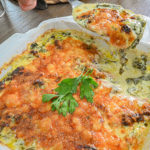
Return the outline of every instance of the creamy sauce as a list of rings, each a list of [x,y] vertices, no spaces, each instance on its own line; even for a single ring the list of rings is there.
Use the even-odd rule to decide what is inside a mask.
[[[132,96],[134,96],[138,98],[145,99],[149,101],[150,97],[150,77],[149,79],[150,73],[150,57],[148,54],[148,53],[140,51],[136,49],[130,49],[130,50],[122,52],[116,53],[115,51],[114,53],[107,51],[101,51],[101,56],[97,58],[97,61],[101,70],[107,72],[111,74],[111,77],[108,78],[111,82],[119,86],[125,94]],[[123,68],[121,63],[123,60],[125,64],[124,64]],[[123,56],[123,57],[121,56],[122,54]],[[121,71],[122,69],[122,73]]]

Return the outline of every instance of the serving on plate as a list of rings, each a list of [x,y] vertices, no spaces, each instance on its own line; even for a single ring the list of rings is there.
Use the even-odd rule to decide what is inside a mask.
[[[2,69],[10,68],[8,72],[0,81],[0,107],[1,117],[0,124],[1,128],[0,137],[0,141],[11,149],[51,149],[55,150],[64,149],[90,149],[94,150],[105,149],[140,149],[142,148],[149,129],[149,113],[150,109],[149,98],[149,57],[148,53],[134,49],[127,51],[112,51],[110,46],[101,39],[76,30],[70,30],[73,28],[80,29],[75,23],[56,22],[53,28],[72,28],[67,30],[49,30],[36,39],[37,40],[29,44],[23,53],[15,57],[8,63],[3,66]],[[45,23],[32,33],[34,37],[38,31],[45,30],[51,26],[52,28],[52,23]],[[20,49],[25,41],[20,36]],[[130,87],[133,87],[138,91],[128,92]],[[25,37],[30,39],[32,37],[29,33]],[[139,86],[144,87],[145,95]]]

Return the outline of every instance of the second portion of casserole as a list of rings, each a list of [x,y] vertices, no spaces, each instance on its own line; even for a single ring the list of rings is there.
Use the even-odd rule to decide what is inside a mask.
[[[129,10],[123,8],[122,6],[113,4],[105,3],[94,3],[96,4],[90,3],[92,4],[83,4],[76,7],[73,11],[73,16],[76,22],[83,27],[84,27],[101,35],[107,37],[111,45],[120,49],[134,48],[139,42],[142,37],[144,30],[146,22],[143,16],[142,15],[138,15]]]

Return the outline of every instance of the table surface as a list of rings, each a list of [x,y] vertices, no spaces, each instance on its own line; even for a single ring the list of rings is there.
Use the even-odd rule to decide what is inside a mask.
[[[1,18],[0,19],[0,43],[1,43],[15,33],[23,33],[35,27],[41,22],[48,19],[58,17],[66,16],[71,15],[72,10],[70,5],[67,3],[63,4],[49,5],[47,10],[33,10],[26,12],[21,11],[17,3],[18,2],[16,2],[12,0],[6,0],[6,7],[7,13]],[[121,5],[125,8],[130,9],[135,12],[138,13],[149,16],[150,18],[150,0],[83,0],[83,2],[106,2],[113,3]]]

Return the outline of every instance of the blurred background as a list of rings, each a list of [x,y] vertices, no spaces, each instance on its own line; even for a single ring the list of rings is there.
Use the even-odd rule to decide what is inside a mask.
[[[5,0],[6,6],[6,13],[4,16],[0,18],[0,43],[1,43],[13,34],[18,32],[21,33],[25,32],[32,28],[36,27],[40,22],[48,19],[58,17],[67,16],[71,15],[72,10],[70,5],[67,2],[63,3],[59,3],[61,1],[59,0],[45,0],[49,3],[56,3],[58,4],[50,4],[46,6],[48,6],[47,9],[42,10],[36,9],[26,12],[22,11],[18,5],[18,4],[17,0]],[[125,8],[129,9],[137,13],[139,13],[150,17],[150,0],[83,0],[81,1],[86,3],[91,2],[89,3],[98,2],[105,2],[117,4],[121,5]],[[66,0],[60,0],[62,1],[68,1]],[[38,8],[40,7],[39,5]]]

